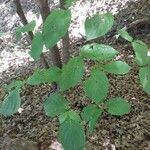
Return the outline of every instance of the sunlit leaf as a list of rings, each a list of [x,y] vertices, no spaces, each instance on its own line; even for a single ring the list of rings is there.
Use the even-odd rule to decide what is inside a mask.
[[[0,103],[0,114],[3,114],[5,116],[10,116],[17,112],[20,107],[21,101],[19,91],[18,89],[14,89],[14,90],[10,92],[8,96],[6,97],[2,103]]]
[[[102,110],[95,105],[93,104],[90,105],[84,108],[81,114],[83,120],[84,120],[88,123],[88,127],[89,133],[92,133],[94,129],[98,119],[101,115],[102,114]]]
[[[111,29],[113,25],[114,19],[113,15],[111,13],[108,13],[99,15],[98,14],[86,19],[85,24],[85,32],[87,40],[89,40],[97,38],[106,34]]]
[[[80,117],[77,113],[77,112],[70,110],[72,111],[67,111],[59,116],[59,118],[60,124],[64,122],[66,119],[70,118],[71,120],[75,120],[76,121],[81,122],[81,118]]]
[[[133,40],[133,39],[125,29],[126,28],[122,28],[122,29],[118,31],[119,35],[124,39],[130,42],[134,41]]]
[[[106,71],[110,73],[119,74],[124,74],[128,73],[131,67],[126,63],[121,61],[115,61],[110,63],[109,63],[105,65],[102,67],[104,71]]]
[[[101,102],[106,98],[108,91],[109,86],[109,82],[107,77],[104,72],[101,71],[97,69],[95,70],[93,70],[90,77],[85,81],[84,87],[85,93],[92,101],[97,103]]]
[[[130,104],[125,100],[119,97],[111,99],[106,102],[106,105],[108,109],[107,111],[109,111],[107,112],[113,115],[121,116],[129,113],[130,111]]]
[[[139,40],[136,40],[132,42],[132,44],[136,57],[137,64],[141,66],[144,65],[150,64],[150,56],[146,55],[148,54],[148,46],[143,42]]]
[[[4,87],[9,91],[10,91],[15,88],[19,88],[18,89],[22,87],[25,83],[25,81],[19,80],[14,80],[9,84]]]
[[[37,70],[32,74],[34,75],[32,75],[28,78],[27,83],[31,85],[37,85],[43,83],[48,83],[55,82],[59,79],[61,72],[61,70],[57,67],[52,67],[48,69],[38,70]]]
[[[77,0],[64,0],[64,7],[67,9],[72,6],[72,3]]]
[[[62,145],[65,150],[84,150],[85,142],[85,136],[83,128],[79,122],[75,120],[73,120],[69,118],[67,119],[60,125],[59,134],[59,138]]]
[[[29,23],[21,27],[18,27],[16,30],[16,36],[17,40],[21,38],[21,34],[26,32],[33,31],[36,24],[35,20],[34,20]]]
[[[43,37],[41,33],[39,32],[37,32],[34,36],[33,41],[32,39],[31,51],[29,53],[31,57],[35,60],[37,60],[40,56],[42,52],[44,44],[43,39]]]
[[[68,30],[71,20],[71,14],[69,10],[63,10],[59,9],[59,10],[52,11],[44,23],[43,30],[43,36],[44,42],[47,48],[52,48],[65,34]]]
[[[68,107],[69,107],[68,104],[67,100],[61,95],[57,93],[53,93],[55,94],[52,94],[48,97],[44,103],[44,109],[47,116],[54,117],[63,113],[67,111]]]
[[[75,58],[70,59],[70,61],[65,65],[64,66],[62,69],[62,73],[59,81],[58,82],[59,85],[62,91],[64,91],[70,88],[75,86],[81,79],[83,75],[84,71],[84,63],[82,59],[78,57],[73,57]]]
[[[110,60],[118,54],[118,53],[115,49],[110,46],[102,44],[98,44],[94,43],[95,44],[90,44],[83,46],[80,50],[80,55],[86,58],[92,59],[93,60],[102,61],[106,61]]]
[[[143,87],[144,91],[148,93],[149,95],[150,93],[150,67],[142,67],[144,68],[140,68],[139,73],[140,81]]]

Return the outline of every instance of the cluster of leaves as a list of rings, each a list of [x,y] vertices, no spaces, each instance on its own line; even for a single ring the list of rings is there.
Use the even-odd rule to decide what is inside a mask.
[[[121,116],[130,112],[130,104],[124,99],[120,97],[116,97],[111,99],[107,99],[109,88],[109,81],[107,75],[109,73],[123,75],[129,72],[130,66],[122,61],[114,61],[115,56],[119,53],[112,47],[104,44],[91,43],[83,46],[80,50],[79,56],[70,59],[70,61],[65,65],[61,69],[55,66],[48,69],[37,70],[25,81],[14,81],[5,87],[9,94],[0,105],[0,113],[6,116],[10,116],[18,111],[21,103],[20,94],[21,87],[26,83],[32,85],[37,85],[43,83],[51,83],[55,82],[60,87],[60,91],[49,96],[44,103],[44,109],[47,116],[52,117],[58,117],[60,123],[59,134],[59,138],[65,150],[83,150],[86,142],[84,133],[83,122],[86,122],[88,129],[88,134],[92,133],[98,120],[104,111],[105,111],[112,115]],[[47,18],[43,26],[42,32],[36,32],[32,42],[30,54],[35,60],[39,59],[45,45],[48,49],[53,47],[65,34],[68,30],[71,20],[71,13],[67,8],[71,6],[73,0],[65,0],[65,6],[66,10],[59,9],[52,12]],[[150,91],[150,59],[147,45],[143,42],[138,40],[134,40],[124,29],[120,29],[119,35],[128,41],[131,42],[135,53],[137,63],[140,67],[139,75],[141,84],[143,85],[143,88],[149,95]],[[68,101],[64,98],[62,93],[81,82],[84,74],[85,65],[83,60],[89,60],[89,59],[97,62],[93,68],[89,77],[84,81],[83,86],[84,91],[87,97],[91,100],[91,104],[87,106],[80,112],[71,109]],[[86,19],[85,24],[85,36],[87,40],[92,40],[104,35],[112,28],[114,20],[113,16],[109,13],[99,15],[97,14]],[[34,30],[35,25],[35,21],[33,21],[23,27],[18,28],[16,32],[19,39],[21,34],[27,32]]]
[[[19,92],[22,86],[26,83],[32,85],[37,85],[43,83],[57,83],[61,90],[56,93],[52,94],[45,100],[44,107],[45,112],[47,116],[54,117],[58,116],[60,124],[59,133],[59,138],[65,150],[83,150],[85,145],[85,135],[83,125],[83,121],[87,122],[88,129],[88,133],[91,134],[95,126],[98,119],[102,114],[105,111],[112,115],[121,116],[130,112],[130,104],[124,99],[120,97],[116,97],[111,99],[107,99],[109,88],[109,81],[107,75],[109,73],[123,75],[129,72],[130,66],[122,61],[114,61],[115,57],[118,53],[114,48],[108,45],[103,44],[91,43],[83,46],[80,50],[79,56],[71,58],[69,62],[62,67],[61,69],[55,66],[48,69],[37,70],[25,81],[15,81],[9,85],[6,86],[6,88],[9,92],[9,94],[1,104],[0,107],[0,113],[6,116],[9,116],[17,112],[20,106],[21,101],[20,99]],[[36,33],[32,42],[30,54],[35,60],[39,58],[42,51],[44,45],[48,48],[52,47],[64,36],[68,29],[70,24],[71,19],[71,15],[69,10],[63,10],[59,9],[52,12],[47,18],[43,26],[42,33],[38,32]],[[85,80],[83,84],[85,95],[91,100],[91,104],[87,106],[80,112],[75,111],[70,109],[68,100],[65,99],[62,95],[62,93],[81,82],[84,74],[85,65],[83,60],[89,60],[89,59],[97,62],[97,66],[94,66],[88,79]],[[91,17],[86,19],[85,24],[85,31],[87,40],[95,39],[106,34],[111,28],[113,24],[114,20],[113,16],[109,13],[99,15],[95,15]],[[26,31],[20,28],[19,32]],[[22,27],[28,31],[29,28]],[[29,23],[27,27],[30,27]]]
[[[125,28],[122,29],[118,31],[120,32],[118,32],[121,37],[130,42],[133,48],[135,54],[135,58],[136,62],[140,68],[139,71],[139,76],[140,82],[142,86],[144,91],[149,94],[150,94],[150,51],[148,49],[148,45],[142,41],[140,40],[134,40],[132,36],[130,35],[129,34],[125,29]]]

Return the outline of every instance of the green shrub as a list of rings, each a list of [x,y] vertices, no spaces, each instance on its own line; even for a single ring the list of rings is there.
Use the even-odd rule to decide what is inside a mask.
[[[142,41],[140,40],[134,40],[124,28],[122,29],[118,32],[121,37],[130,42],[131,42],[131,44],[133,48],[135,55],[135,60],[137,64],[139,67],[139,79],[144,91],[148,94],[150,94],[150,55],[149,55],[150,53],[148,49],[148,45]]]
[[[86,142],[85,137],[85,132],[83,124],[83,121],[87,123],[88,129],[87,133],[91,134],[93,131],[98,120],[102,115],[104,111],[112,115],[117,116],[121,116],[130,113],[130,104],[124,99],[120,97],[115,97],[111,99],[107,99],[108,94],[109,90],[109,80],[107,76],[107,73],[122,75],[127,74],[130,70],[131,67],[126,63],[122,61],[115,61],[114,59],[118,53],[114,48],[109,45],[100,44],[92,43],[83,46],[80,50],[79,56],[74,57],[66,64],[61,69],[55,66],[48,69],[37,70],[25,81],[14,81],[9,85],[5,86],[9,93],[0,106],[0,113],[6,116],[10,116],[17,112],[20,107],[21,100],[19,94],[21,87],[26,83],[30,85],[37,85],[43,83],[55,83],[59,86],[60,90],[53,94],[52,94],[45,100],[44,105],[45,114],[50,117],[58,117],[60,123],[59,134],[59,139],[63,146],[65,150],[83,150]],[[68,29],[71,21],[71,13],[67,10],[62,10],[58,9],[51,13],[47,18],[43,26],[42,32],[36,33],[32,42],[31,51],[29,52],[31,56],[36,60],[40,57],[44,45],[48,48],[52,47],[64,36]],[[120,36],[132,43],[135,53],[137,62],[141,67],[139,74],[141,83],[144,89],[148,93],[150,93],[150,67],[145,65],[150,65],[150,58],[147,54],[148,50],[146,44],[138,40],[135,40],[123,29],[119,31]],[[95,15],[91,17],[86,19],[85,24],[85,30],[87,41],[93,39],[97,38],[106,34],[110,30],[113,25],[114,17],[109,13],[99,15]],[[69,105],[69,100],[64,98],[62,93],[82,82],[83,82],[83,87],[86,96],[91,100],[91,104],[85,107],[81,112],[79,111],[72,110]],[[85,60],[92,60],[96,62],[96,66],[93,66],[89,77],[84,81],[83,80],[83,76],[85,72]],[[30,31],[31,27],[33,30],[33,23],[31,23],[25,27],[19,29],[20,35],[21,32]]]

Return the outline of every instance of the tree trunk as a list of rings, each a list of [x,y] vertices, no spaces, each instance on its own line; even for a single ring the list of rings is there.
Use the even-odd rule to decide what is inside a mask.
[[[50,14],[50,10],[48,5],[48,1],[46,0],[34,0],[37,2],[40,12],[40,13],[42,17],[43,22],[44,24],[44,22],[49,14]]]
[[[63,64],[65,64],[69,61],[70,55],[69,51],[70,47],[70,41],[69,34],[67,31],[66,35],[62,38],[62,46],[63,44],[62,51],[62,58]],[[65,9],[64,6],[64,0],[60,0],[60,7],[61,9]]]
[[[22,24],[24,25],[28,24],[28,22],[26,18],[21,5],[20,0],[14,0],[15,5],[16,7],[16,11],[21,20]],[[31,40],[33,39],[33,35],[34,36],[32,31],[28,32],[29,35]]]
[[[69,48],[70,50],[70,40],[68,32],[67,32],[65,36],[63,37],[62,42],[63,47],[62,48],[62,58],[63,64],[65,64],[69,61],[70,55]]]
[[[38,4],[42,18],[43,22],[44,23],[47,17],[50,13],[50,10],[48,5],[48,1],[46,0],[36,0]],[[62,68],[62,64],[59,50],[56,44],[53,48],[52,47],[50,51],[51,55],[52,61],[54,65],[60,68]]]
[[[16,11],[21,20],[22,24],[24,25],[28,24],[28,22],[26,18],[21,5],[20,0],[14,0],[14,2],[16,6]],[[41,60],[45,68],[49,68],[49,66],[42,52],[41,56]],[[33,35],[34,36],[32,31],[28,32],[28,33],[31,40],[33,39]]]

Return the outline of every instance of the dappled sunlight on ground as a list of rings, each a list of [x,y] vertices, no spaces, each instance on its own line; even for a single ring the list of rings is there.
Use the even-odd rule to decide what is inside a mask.
[[[0,37],[1,38],[3,42],[0,47],[0,74],[4,71],[8,70],[9,68],[13,67],[17,69],[18,67],[23,65],[27,65],[30,60],[30,56],[29,56],[28,52],[30,49],[30,47],[22,44],[23,42],[24,44],[26,39],[20,40],[17,45],[17,43],[15,39],[15,30],[17,26],[21,26],[21,23],[19,18],[15,12],[15,8],[12,2],[11,1],[7,3],[1,3],[0,6],[0,13],[2,14],[1,18],[0,29],[2,32],[6,32],[7,36],[9,36],[9,38],[5,37]],[[98,13],[111,12],[114,14],[118,13],[118,11],[120,11],[126,7],[126,3],[130,1],[131,0],[123,0],[125,1],[119,0],[114,1],[110,0],[97,0],[91,1],[93,0],[86,1],[80,0],[75,3],[75,5],[71,8],[72,14],[72,22],[69,31],[72,42],[78,40],[84,36],[84,22],[87,16],[91,16],[94,14]],[[41,26],[42,22],[41,16],[37,13],[37,7],[34,11],[35,4],[29,5],[31,4],[30,0],[29,2],[22,1],[23,6],[25,13],[26,11],[26,16],[29,22],[33,20],[36,20],[37,24],[36,25],[36,30]],[[51,6],[52,10],[53,9],[55,4],[58,8],[58,2],[59,1],[55,0]]]
[[[30,60],[32,60],[29,55],[28,52],[18,51],[19,50],[15,47],[12,49],[15,51],[11,52],[7,50],[3,50],[0,55],[1,59],[0,60],[0,73],[1,73],[6,70],[10,68],[11,67],[15,69],[16,69],[20,66],[27,65]]]

